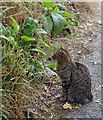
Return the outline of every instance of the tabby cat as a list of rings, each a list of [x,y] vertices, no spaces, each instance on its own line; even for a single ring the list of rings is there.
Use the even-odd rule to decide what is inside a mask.
[[[70,103],[78,103],[85,104],[91,102],[93,97],[92,98],[91,89],[91,79],[90,74],[88,68],[84,65],[78,62],[73,62],[70,56],[68,51],[62,48],[58,49],[60,50],[57,50],[51,58],[52,59],[57,61],[57,64],[56,71],[62,82],[62,100],[63,102],[67,102],[68,101]]]

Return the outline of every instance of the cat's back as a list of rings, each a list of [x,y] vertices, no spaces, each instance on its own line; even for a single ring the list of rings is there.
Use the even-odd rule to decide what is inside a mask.
[[[88,75],[86,74],[90,75],[89,70],[87,66],[79,62],[75,62],[76,66],[76,68],[75,72],[78,72],[79,75],[79,72],[83,74],[81,75],[86,75],[84,74]]]
[[[77,83],[82,86],[83,85],[87,86],[90,85],[91,87],[91,78],[89,70],[84,64],[77,62],[75,62],[76,66],[76,70],[75,68],[72,72],[72,79],[73,81],[72,82],[76,84]]]

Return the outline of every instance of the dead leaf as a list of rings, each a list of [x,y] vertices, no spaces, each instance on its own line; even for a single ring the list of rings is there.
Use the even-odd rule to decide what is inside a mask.
[[[63,106],[63,109],[67,110],[66,109],[72,110],[70,109],[74,108],[70,105],[72,104],[69,104],[67,101]]]
[[[41,110],[47,112],[48,114],[48,108],[44,105],[42,105],[41,108]]]

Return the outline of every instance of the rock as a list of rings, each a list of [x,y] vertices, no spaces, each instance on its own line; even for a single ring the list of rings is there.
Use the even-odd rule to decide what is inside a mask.
[[[99,25],[102,25],[102,21],[100,19],[98,22]]]
[[[48,84],[49,86],[53,84],[53,79],[54,81],[57,77],[56,71],[55,73],[53,70],[52,70],[46,67],[46,76],[44,78],[44,84]]]
[[[47,67],[46,68],[47,76],[50,77],[56,77],[57,76],[56,72],[55,72]]]
[[[92,26],[92,24],[88,22],[87,21],[87,26]]]

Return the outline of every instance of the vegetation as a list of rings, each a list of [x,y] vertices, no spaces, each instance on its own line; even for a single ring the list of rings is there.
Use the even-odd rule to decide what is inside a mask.
[[[2,117],[6,119],[13,118],[20,118],[25,117],[24,112],[25,109],[30,106],[30,102],[29,104],[30,99],[28,93],[28,91],[32,92],[33,90],[35,93],[35,89],[37,85],[37,84],[42,82],[43,77],[46,73],[45,68],[47,67],[51,68],[55,68],[55,63],[49,62],[48,63],[46,59],[50,56],[52,51],[56,49],[56,47],[51,45],[47,38],[50,36],[56,36],[60,34],[65,27],[68,27],[70,30],[73,25],[77,25],[78,23],[74,18],[72,14],[67,12],[67,7],[63,4],[59,4],[49,1],[51,2],[46,2],[38,3],[43,7],[40,11],[39,16],[41,13],[43,17],[39,19],[35,17],[31,16],[34,14],[30,14],[31,9],[34,4],[35,3],[29,3],[24,5],[24,3],[19,3],[15,5],[20,5],[28,11],[29,11],[29,16],[27,13],[25,17],[22,17],[19,22],[19,17],[18,15],[18,19],[12,16],[3,18],[3,22],[0,26],[1,29],[0,34],[0,38],[2,38],[2,47],[0,48],[2,52],[2,59],[0,62],[1,65],[2,63],[2,90],[1,88],[2,94],[2,113],[3,111]],[[8,4],[9,8],[10,8],[9,2]],[[37,4],[34,6],[38,6]],[[7,4],[6,2],[4,5]],[[35,15],[35,10],[34,13]]]

